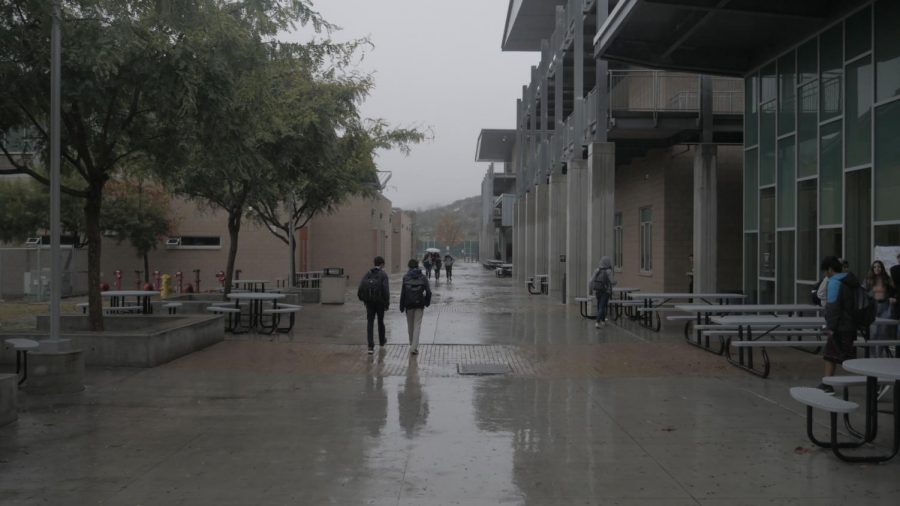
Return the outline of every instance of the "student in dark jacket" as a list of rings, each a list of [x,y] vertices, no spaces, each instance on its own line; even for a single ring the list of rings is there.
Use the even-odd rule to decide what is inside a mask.
[[[384,323],[384,312],[389,309],[390,293],[388,274],[383,271],[385,260],[380,256],[376,256],[373,261],[374,267],[368,271],[361,281],[358,290],[358,298],[365,303],[367,314],[367,334],[368,354],[374,354],[374,321],[377,316],[378,322],[379,344],[383,347],[386,343],[386,331]],[[379,288],[378,293],[372,294],[368,292],[369,279],[373,279]]]
[[[853,315],[855,291],[861,284],[852,272],[844,272],[841,262],[834,256],[824,257],[820,267],[828,279],[825,313],[827,341],[824,356],[825,361],[824,376],[833,376],[837,365],[856,357],[856,350],[854,344],[858,330]],[[829,392],[834,392],[830,385],[820,384],[819,388]]]
[[[421,325],[425,307],[430,306],[432,293],[430,289],[428,280],[420,270],[416,259],[411,259],[408,263],[409,271],[404,275],[400,297],[400,311],[406,313],[408,328],[411,355],[417,355]]]

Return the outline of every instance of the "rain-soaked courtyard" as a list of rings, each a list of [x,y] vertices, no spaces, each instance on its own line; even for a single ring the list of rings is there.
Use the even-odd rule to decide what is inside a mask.
[[[625,320],[598,330],[573,307],[530,295],[511,278],[498,278],[476,264],[458,264],[453,285],[441,280],[423,322],[421,354],[408,355],[405,316],[398,312],[399,275],[392,280],[393,302],[387,317],[388,345],[366,355],[364,309],[355,299],[342,306],[306,305],[291,335],[229,335],[225,342],[153,369],[88,369],[86,391],[68,396],[21,396],[19,421],[0,428],[0,502],[5,506],[32,504],[191,505],[482,505],[505,504],[544,505],[896,505],[900,488],[898,460],[880,465],[848,465],[806,439],[804,408],[789,398],[788,386],[818,384],[822,358],[790,349],[772,351],[773,372],[769,379],[757,378],[728,365],[724,358],[684,344],[680,325],[667,324],[659,334]],[[459,364],[505,365],[506,374],[483,376],[459,375]]]

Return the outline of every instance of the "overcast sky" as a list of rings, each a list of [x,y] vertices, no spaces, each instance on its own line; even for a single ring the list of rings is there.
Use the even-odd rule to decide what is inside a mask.
[[[379,168],[394,173],[385,193],[395,206],[407,209],[427,208],[480,194],[480,186],[487,164],[473,162],[477,138],[481,128],[515,128],[515,99],[521,95],[521,86],[530,80],[530,66],[539,63],[539,53],[500,52],[500,44],[509,0],[314,0],[315,8],[330,22],[344,28],[333,36],[340,41],[368,35],[374,45],[361,64],[361,70],[374,73],[376,87],[362,109],[366,117],[382,117],[395,126],[431,126],[435,135],[432,141],[415,146],[409,157],[393,151],[381,153],[378,159]]]

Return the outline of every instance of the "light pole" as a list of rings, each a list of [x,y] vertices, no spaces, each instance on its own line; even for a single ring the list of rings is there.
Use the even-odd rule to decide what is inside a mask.
[[[60,133],[61,111],[61,0],[54,0],[52,12],[51,39],[51,47],[50,148],[50,296],[50,309],[49,338],[42,343],[42,348],[51,351],[59,351],[63,342],[60,338],[60,302],[62,290],[61,283],[60,234],[61,230],[60,215],[60,169],[61,147]]]

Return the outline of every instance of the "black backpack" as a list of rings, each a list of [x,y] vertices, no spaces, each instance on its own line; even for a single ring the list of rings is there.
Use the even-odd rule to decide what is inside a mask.
[[[403,280],[404,298],[404,306],[407,308],[421,308],[425,307],[426,301],[426,282],[423,276],[418,276]]]
[[[360,285],[359,292],[359,298],[366,303],[383,303],[382,292],[382,284],[378,270],[370,270],[364,277]]]
[[[841,280],[842,286],[851,291],[846,296],[845,301],[850,302],[851,305],[847,312],[851,315],[854,323],[858,329],[867,329],[876,320],[876,304],[873,297],[870,296],[867,291],[862,285],[858,284],[854,286],[848,284],[843,280]]]

